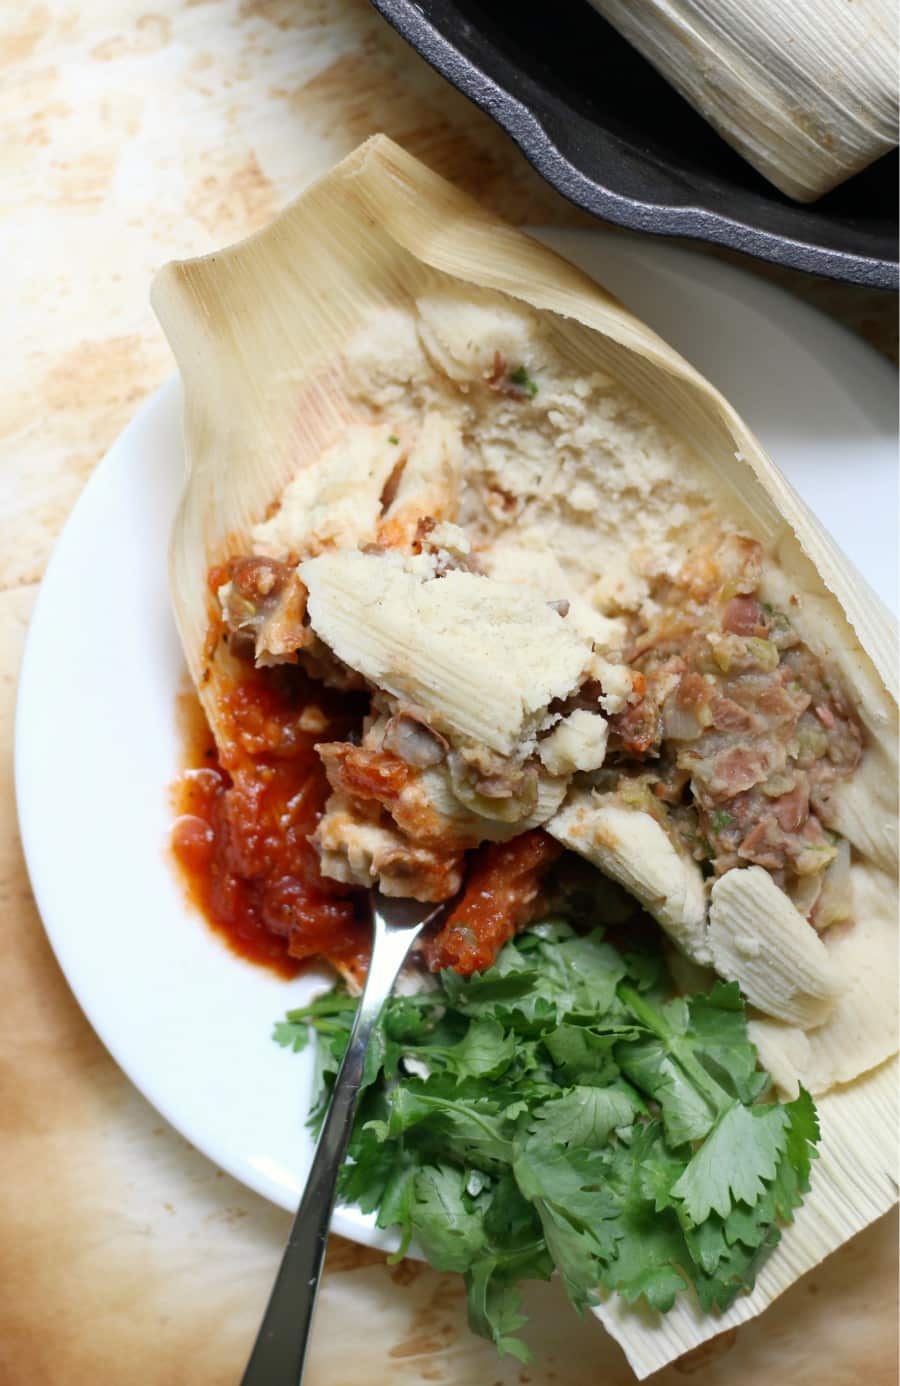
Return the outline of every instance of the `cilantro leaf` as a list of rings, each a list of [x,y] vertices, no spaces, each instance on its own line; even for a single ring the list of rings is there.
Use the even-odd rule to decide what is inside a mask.
[[[602,1147],[616,1128],[630,1126],[637,1112],[643,1105],[635,1091],[624,1085],[613,1087],[575,1086],[559,1097],[541,1104],[534,1111],[534,1123],[530,1129],[544,1141],[592,1149]]]
[[[485,1227],[488,1238],[493,1248],[505,1248],[504,1255],[526,1255],[537,1258],[543,1268],[536,1278],[548,1278],[552,1272],[552,1262],[548,1261],[540,1240],[540,1223],[532,1204],[525,1198],[514,1177],[511,1169],[507,1169],[492,1185],[485,1212]]]
[[[631,1026],[614,1026],[610,1030],[601,1032],[583,1025],[563,1023],[544,1035],[542,1041],[556,1068],[558,1081],[565,1084],[605,1085],[616,1080],[621,1072],[614,1056],[617,1040],[639,1037],[640,1031]]]
[[[616,1292],[630,1303],[643,1299],[651,1308],[664,1312],[671,1308],[678,1293],[685,1288],[686,1279],[679,1266],[685,1259],[683,1234],[672,1212],[657,1213],[650,1204],[636,1197],[625,1202],[617,1227],[619,1234],[615,1254],[601,1272],[601,1282],[605,1289]]]
[[[336,1028],[349,1030],[357,1005],[357,998],[353,997],[340,985],[318,996],[304,1007],[289,1010],[286,1017],[287,1021],[296,1024],[307,1024],[319,1033],[328,1033]]]
[[[391,1264],[398,1262],[405,1255],[413,1234],[413,1213],[416,1191],[417,1166],[408,1159],[393,1160],[391,1172],[385,1183],[377,1204],[378,1209],[377,1226],[384,1228],[398,1227],[400,1240],[397,1250],[388,1259]]]
[[[573,1222],[555,1205],[537,1197],[535,1202],[541,1221],[544,1238],[555,1265],[559,1272],[568,1298],[579,1314],[597,1302],[597,1288],[600,1277],[600,1269],[596,1256],[594,1241],[584,1228]]]
[[[708,994],[695,995],[687,1002],[690,1034],[694,1045],[694,1052],[705,1067],[727,1091],[744,1103],[753,1102],[767,1083],[767,1076],[758,1067],[756,1048],[748,1039],[742,998],[737,984],[717,981]]]
[[[525,1365],[531,1361],[531,1354],[525,1343],[515,1335],[528,1319],[521,1311],[521,1296],[516,1286],[497,1277],[498,1261],[493,1257],[484,1257],[474,1263],[467,1277],[469,1325],[474,1333],[492,1340],[501,1355],[510,1355]]]
[[[785,1158],[782,1164],[792,1172],[791,1188],[787,1188],[786,1181],[782,1180],[776,1190],[778,1199],[777,1214],[784,1221],[791,1220],[792,1212],[802,1201],[802,1194],[809,1191],[812,1160],[819,1157],[816,1148],[821,1135],[817,1113],[810,1093],[801,1087],[798,1097],[784,1107],[789,1120],[785,1145]]]
[[[487,1197],[484,1218],[486,1241],[485,1253],[474,1263],[467,1275],[469,1321],[473,1331],[493,1339],[499,1351],[527,1363],[531,1355],[523,1342],[515,1335],[526,1320],[521,1313],[517,1283],[527,1279],[549,1280],[554,1270],[554,1263],[543,1238],[540,1221],[533,1206],[522,1195],[511,1173],[507,1171],[491,1188]]]
[[[780,1240],[780,1231],[774,1223],[760,1225],[760,1238],[755,1246],[747,1246],[738,1240],[727,1246],[724,1256],[719,1260],[714,1273],[708,1274],[699,1271],[694,1274],[693,1281],[701,1306],[706,1311],[727,1309],[734,1301],[738,1294],[752,1289],[760,1265]]]
[[[465,1177],[461,1169],[448,1165],[425,1165],[416,1172],[411,1182],[412,1193],[409,1216],[412,1232],[430,1264],[437,1270],[464,1272],[471,1266],[485,1245],[483,1218],[480,1212],[472,1207],[465,1191]]]
[[[402,1152],[397,1144],[386,1142],[376,1125],[370,1122],[354,1130],[348,1161],[343,1167],[339,1180],[340,1197],[346,1202],[356,1204],[365,1212],[371,1212],[382,1207],[385,1193],[397,1171]]]
[[[665,992],[670,985],[663,956],[658,948],[654,950],[630,951],[623,955],[623,960],[626,966],[628,978],[632,981],[639,991],[656,993],[661,989]]]
[[[596,1300],[595,1290],[601,1279],[601,1262],[614,1253],[615,1235],[614,1226],[620,1208],[605,1187],[606,1165],[599,1153],[580,1150],[567,1152],[558,1146],[548,1149],[540,1140],[531,1138],[517,1153],[513,1166],[514,1175],[522,1192],[533,1204],[540,1218],[546,1243],[560,1273],[569,1299],[579,1312]]]
[[[618,1215],[611,1229],[614,1238],[612,1255],[607,1258],[602,1269],[601,1282],[606,1289],[621,1294],[629,1303],[643,1298],[652,1308],[665,1312],[686,1283],[681,1268],[689,1259],[685,1251],[684,1239],[676,1214],[663,1206],[657,1207],[656,1191],[667,1188],[675,1174],[673,1165],[682,1170],[683,1162],[673,1160],[666,1151],[661,1123],[650,1121],[639,1129],[631,1146],[616,1145],[607,1157],[607,1186],[618,1207]]]
[[[272,1037],[276,1043],[296,1053],[303,1051],[308,1045],[310,1037],[310,1027],[304,1023],[285,1020],[274,1024]]]
[[[390,1095],[388,1133],[394,1139],[424,1122],[437,1127],[448,1150],[462,1160],[486,1163],[509,1163],[511,1156],[511,1143],[508,1133],[508,1118],[492,1110],[493,1103],[480,1098],[474,1100],[446,1095],[433,1090],[434,1084],[413,1082],[394,1088]]]
[[[756,1050],[748,1040],[739,991],[735,984],[716,983],[708,995],[692,998],[688,1003],[680,998],[659,1007],[630,988],[620,987],[620,995],[636,1020],[646,1026],[646,1035],[616,1048],[616,1060],[633,1083],[660,1103],[667,1136],[673,1145],[702,1138],[737,1097],[742,1102],[753,1100],[767,1080],[756,1071]]]
[[[604,942],[600,930],[585,937],[574,937],[555,944],[543,942],[539,951],[541,962],[541,991],[544,997],[556,1002],[558,1013],[574,1013],[588,1016],[607,1015],[621,1009],[616,994],[617,985],[626,975],[626,966],[621,954],[609,944]]]
[[[622,1010],[616,996],[616,987],[628,970],[620,953],[602,940],[600,930],[581,938],[555,921],[533,935],[530,947],[507,944],[492,968],[465,980],[450,972],[442,974],[442,984],[453,1005],[467,1014],[493,1013],[501,1022],[517,1012],[523,1021],[547,1025],[570,1013],[594,1016]]]
[[[497,1020],[489,1016],[471,1020],[464,1037],[452,1046],[429,1044],[408,1051],[424,1060],[430,1065],[437,1064],[443,1069],[451,1071],[460,1079],[500,1076],[508,1067],[517,1050],[515,1036],[507,1032]]]
[[[312,1034],[336,1046],[339,1061],[343,1053],[356,1009],[356,1000],[340,987],[336,987],[317,997],[306,1006],[289,1011],[284,1020],[276,1023],[273,1032],[275,1043],[299,1053],[306,1048]]]
[[[539,1138],[529,1137],[516,1151],[513,1162],[513,1173],[524,1196],[531,1201],[541,1200],[559,1209],[562,1214],[575,1224],[590,1230],[604,1251],[609,1248],[601,1224],[618,1216],[619,1206],[608,1189],[607,1164],[600,1152],[587,1150],[566,1151],[560,1146],[549,1147]]]
[[[633,1084],[660,1105],[667,1138],[673,1147],[702,1138],[710,1129],[715,1119],[718,1104],[697,1088],[677,1060],[668,1052],[665,1041],[655,1036],[646,1036],[634,1041],[619,1044],[614,1051],[622,1071]]]
[[[775,1106],[748,1108],[736,1103],[721,1116],[704,1143],[691,1159],[684,1172],[672,1187],[672,1197],[680,1200],[694,1225],[704,1222],[713,1210],[723,1218],[727,1217],[738,1199],[752,1208],[776,1173],[780,1156],[785,1147],[790,1119],[784,1107]]]

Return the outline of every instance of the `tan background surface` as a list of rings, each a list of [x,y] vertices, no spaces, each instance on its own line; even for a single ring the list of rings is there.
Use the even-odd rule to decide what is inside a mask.
[[[47,946],[31,899],[16,833],[10,758],[15,680],[29,612],[50,548],[88,474],[140,403],[171,371],[170,356],[146,304],[149,277],[165,259],[210,250],[260,225],[311,177],[380,128],[517,222],[587,225],[587,220],[546,188],[497,129],[423,65],[361,0],[163,0],[150,11],[141,0],[48,0],[28,5],[6,0],[0,7],[0,292],[4,337],[0,414],[0,1374],[0,1386],[55,1382],[65,1386],[212,1386],[238,1380],[289,1221],[215,1169],[169,1129],[115,1068],[74,1003]],[[466,1334],[460,1283],[407,1262],[390,1270],[380,1256],[335,1239],[330,1250],[309,1377],[314,1386],[358,1386],[370,1382],[574,1386],[631,1380],[622,1355],[593,1322],[578,1323],[554,1286],[532,1295],[543,1352],[534,1368],[503,1362]],[[783,1298],[769,1314],[667,1370],[658,1380],[747,1386],[758,1381],[884,1386],[896,1380],[895,1219],[886,1219]],[[895,308],[887,296],[767,271],[894,354]]]

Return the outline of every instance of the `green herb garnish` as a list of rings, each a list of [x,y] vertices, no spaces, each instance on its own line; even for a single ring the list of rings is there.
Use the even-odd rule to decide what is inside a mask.
[[[511,384],[524,393],[528,394],[531,398],[535,397],[538,391],[538,385],[528,374],[524,364],[521,364],[510,373],[509,378]]]
[[[389,443],[395,445],[399,444],[399,438],[396,434],[391,434],[388,439]]]
[[[390,1000],[370,1048],[362,1099],[339,1189],[342,1199],[378,1213],[378,1226],[398,1228],[401,1255],[413,1238],[434,1268],[465,1275],[471,1327],[506,1353],[527,1362],[518,1282],[559,1274],[577,1311],[595,1302],[599,1288],[666,1312],[679,1292],[692,1286],[705,1310],[722,1310],[747,1288],[807,1190],[819,1130],[813,1101],[804,1090],[791,1104],[759,1101],[769,1083],[748,1036],[738,985],[716,982],[709,994],[675,998],[661,956],[654,948],[623,953],[604,940],[601,929],[580,937],[563,920],[546,920],[507,944],[490,970],[467,979],[445,971],[435,990]],[[311,1125],[319,1122],[348,1037],[356,1002],[337,988],[276,1025],[275,1040],[297,1050],[314,1030],[322,1085]]]
[[[715,810],[711,816],[711,824],[715,832],[723,832],[729,827],[733,820],[732,816],[729,812],[722,810]]]

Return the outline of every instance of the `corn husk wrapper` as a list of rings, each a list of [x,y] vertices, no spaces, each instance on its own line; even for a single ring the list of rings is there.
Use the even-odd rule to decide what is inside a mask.
[[[781,190],[799,201],[813,201],[897,145],[897,7],[892,0],[735,0],[589,0],[592,4],[745,159]]]
[[[881,817],[893,815],[895,636],[890,616],[802,503],[725,400],[675,352],[586,276],[545,248],[494,218],[384,137],[374,137],[317,183],[261,233],[217,255],[165,267],[154,285],[153,301],[183,373],[189,479],[173,532],[170,566],[173,600],[187,661],[214,731],[218,728],[217,691],[230,673],[227,652],[207,639],[214,607],[207,583],[209,565],[250,549],[250,528],[269,512],[292,477],[333,442],[355,415],[343,382],[342,348],[373,310],[409,303],[416,295],[452,281],[508,294],[543,312],[559,347],[577,368],[606,370],[634,392],[724,478],[733,491],[735,514],[774,554],[830,636],[829,652],[853,687],[871,740],[881,743],[868,772]],[[757,1287],[724,1315],[704,1315],[686,1300],[666,1316],[650,1316],[612,1300],[597,1311],[641,1377],[731,1325],[757,1314],[793,1281],[890,1207],[896,1196],[893,1143],[896,1079],[891,1022],[875,1014],[872,1032],[855,1039],[855,1082],[821,1100],[825,1139],[808,1203],[758,1277]],[[794,1038],[774,1022],[768,1048],[774,1062]],[[891,835],[878,837],[884,865],[895,860]],[[895,919],[877,925],[895,931]]]

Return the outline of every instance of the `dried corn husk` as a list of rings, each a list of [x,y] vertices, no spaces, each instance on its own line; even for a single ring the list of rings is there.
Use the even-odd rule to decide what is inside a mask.
[[[816,1029],[828,1019],[847,984],[829,949],[770,876],[759,865],[727,871],[712,887],[708,935],[713,967],[719,975],[738,981],[749,1002],[763,1013],[795,1024],[805,1030]]]
[[[712,963],[706,928],[707,905],[700,866],[677,848],[660,822],[649,812],[623,804],[615,794],[595,795],[586,790],[572,792],[560,812],[547,824],[547,830],[565,846],[579,853],[635,896],[657,920],[682,951],[701,966]]]
[[[743,0],[589,0],[592,5],[687,99],[745,159],[781,190],[801,202],[814,200],[897,145],[897,6],[890,0],[757,0],[752,5]]]
[[[154,305],[172,344],[185,384],[185,428],[190,477],[174,528],[171,553],[172,596],[186,657],[214,730],[219,730],[216,691],[229,672],[227,651],[208,639],[214,605],[206,583],[209,566],[250,547],[250,529],[267,515],[292,478],[358,420],[345,383],[344,347],[370,313],[451,285],[463,296],[469,284],[522,300],[541,311],[558,347],[576,367],[605,371],[646,403],[716,474],[733,499],[733,516],[765,544],[798,600],[791,619],[813,651],[841,663],[872,745],[880,746],[879,811],[896,819],[894,779],[882,777],[895,763],[895,648],[893,624],[881,604],[802,504],[726,401],[665,343],[574,267],[485,212],[382,136],[376,136],[310,189],[263,232],[217,255],[164,268],[154,286]],[[883,1069],[858,1077],[897,1047],[892,1020],[886,1019],[872,1045],[862,996],[852,988],[837,1004],[845,1052],[841,1080],[851,1086],[825,1098],[826,1150],[801,1220],[763,1270],[755,1291],[723,1317],[699,1315],[689,1304],[657,1322],[611,1302],[600,1313],[642,1375],[735,1322],[758,1313],[795,1278],[888,1208],[893,1199],[890,1105],[893,1078]],[[881,833],[879,891],[869,892],[875,927],[842,935],[842,966],[861,979],[874,967],[890,974],[897,948],[892,880],[882,867],[895,865],[895,849]],[[784,1047],[773,1044],[787,1083],[803,1076]],[[828,1058],[827,1021],[808,1041]]]
[[[768,1018],[752,1020],[750,1029],[764,1065],[787,1095],[795,1096],[799,1079],[816,1096],[838,1084],[850,1082],[859,1073],[880,1064],[896,1051],[897,966],[895,878],[869,864],[857,863],[853,869],[853,890],[856,921],[851,931],[837,926],[827,936],[830,959],[846,985],[826,1023],[809,1031]]]

